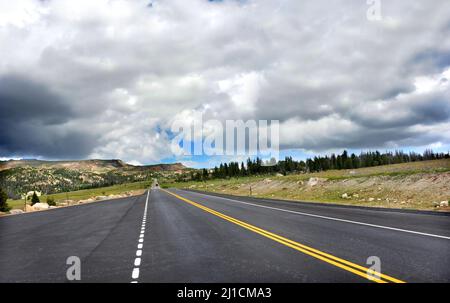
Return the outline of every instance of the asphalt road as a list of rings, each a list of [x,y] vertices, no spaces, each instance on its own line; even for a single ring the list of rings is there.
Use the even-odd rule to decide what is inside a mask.
[[[81,260],[81,282],[277,282],[450,282],[450,216],[341,207],[205,194],[191,191],[154,189],[140,196],[33,213],[0,218],[0,282],[68,282],[66,273],[71,264],[66,264],[67,257],[76,256]],[[380,270],[381,274],[366,270],[369,268]]]

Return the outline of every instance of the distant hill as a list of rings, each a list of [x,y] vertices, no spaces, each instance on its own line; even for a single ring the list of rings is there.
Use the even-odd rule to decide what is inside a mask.
[[[0,161],[0,171],[14,168],[23,167],[46,168],[53,168],[70,169],[92,171],[100,171],[121,169],[126,170],[143,170],[166,171],[174,171],[188,169],[182,163],[166,164],[160,164],[141,166],[130,165],[119,159],[105,160],[99,160],[95,159],[91,160],[56,161],[48,161],[32,159],[27,159],[25,160],[16,160]]]
[[[22,193],[35,190],[41,191],[48,194],[106,186],[131,182],[145,181],[154,178],[172,177],[179,174],[182,174],[191,169],[180,163],[168,164],[161,164],[141,166],[130,165],[121,160],[116,159],[108,160],[90,160],[68,161],[47,161],[31,159],[27,160],[18,160],[0,161],[0,187],[5,189],[10,197],[15,198],[19,197]]]

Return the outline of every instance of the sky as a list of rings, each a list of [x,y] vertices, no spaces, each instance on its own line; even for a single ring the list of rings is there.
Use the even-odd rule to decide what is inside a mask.
[[[0,0],[0,159],[20,158],[59,159],[120,159],[133,164],[181,162],[193,167],[209,167],[231,159],[218,156],[181,157],[173,151],[171,126],[175,120],[185,120],[200,114],[207,120],[278,120],[280,124],[280,147],[282,156],[292,155],[296,158],[341,151],[382,150],[399,149],[421,151],[427,148],[447,152],[450,146],[450,0],[415,1],[403,0],[380,0],[377,18],[368,18],[368,11],[375,0],[298,1],[294,0],[225,0],[221,1],[191,0],[128,1],[122,0],[22,0],[14,1]]]

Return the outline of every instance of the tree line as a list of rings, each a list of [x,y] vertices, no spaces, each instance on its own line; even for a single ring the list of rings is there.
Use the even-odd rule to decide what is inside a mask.
[[[259,158],[253,159],[247,159],[246,163],[242,162],[236,162],[222,163],[210,170],[204,169],[197,171],[191,171],[189,175],[179,175],[177,181],[190,181],[188,180],[201,181],[211,179],[219,179],[250,176],[279,173],[285,175],[293,173],[298,173],[317,172],[331,170],[353,169],[403,163],[450,158],[450,153],[435,153],[430,148],[421,153],[413,152],[406,153],[400,150],[393,152],[384,152],[374,151],[362,152],[358,155],[353,153],[349,154],[345,149],[342,154],[334,154],[323,156],[318,156],[299,161],[295,160],[291,157],[287,157],[283,160],[277,162],[273,159],[268,163]]]

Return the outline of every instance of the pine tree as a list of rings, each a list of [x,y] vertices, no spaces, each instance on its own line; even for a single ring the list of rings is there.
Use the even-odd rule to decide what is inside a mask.
[[[33,205],[37,203],[40,203],[39,197],[37,196],[36,192],[34,192],[31,200],[31,205]]]
[[[8,196],[4,190],[0,188],[0,211],[2,212],[6,212],[10,210],[11,209],[8,205],[7,202]]]

